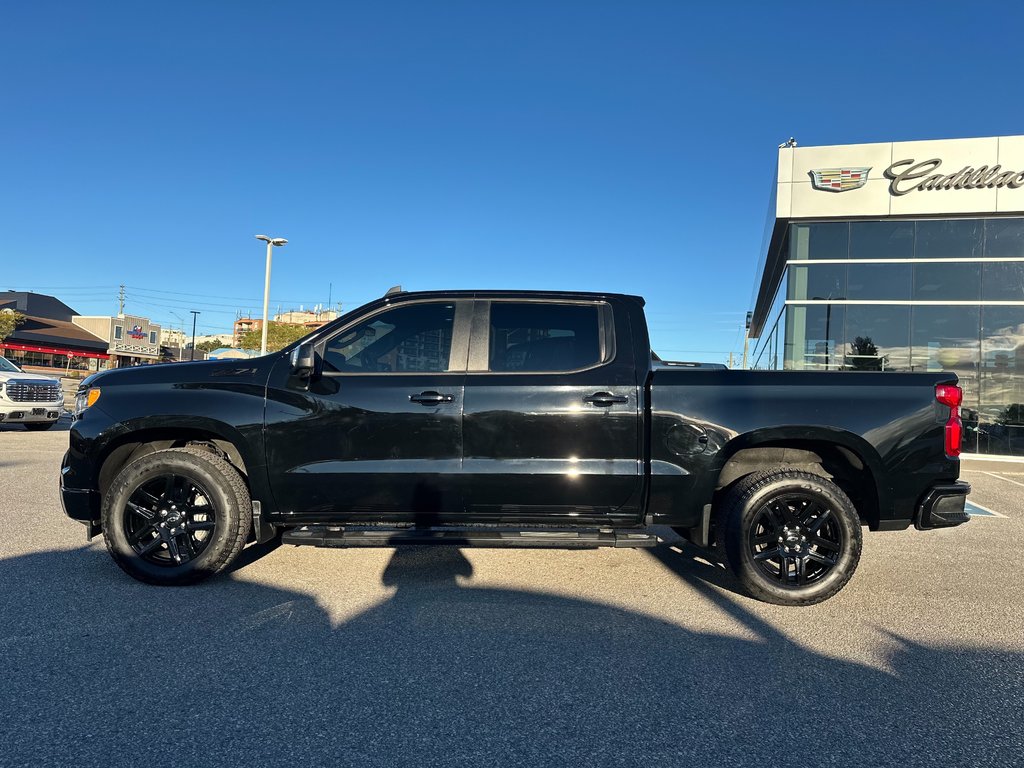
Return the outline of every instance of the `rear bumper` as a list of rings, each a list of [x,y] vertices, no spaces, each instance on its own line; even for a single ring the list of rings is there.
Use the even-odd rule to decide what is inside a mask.
[[[914,523],[917,530],[928,530],[938,528],[957,526],[968,521],[969,517],[965,510],[966,497],[971,489],[971,485],[962,481],[948,484],[934,486],[923,498],[916,512]]]

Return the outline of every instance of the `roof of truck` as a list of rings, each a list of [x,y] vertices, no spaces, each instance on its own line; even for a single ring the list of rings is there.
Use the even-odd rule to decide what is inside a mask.
[[[634,301],[644,305],[645,301],[642,296],[609,292],[538,290],[534,289],[526,290],[512,289],[456,290],[404,291],[391,289],[384,297],[390,299],[439,298],[503,298],[514,297],[568,299],[579,298],[592,300],[613,298]]]

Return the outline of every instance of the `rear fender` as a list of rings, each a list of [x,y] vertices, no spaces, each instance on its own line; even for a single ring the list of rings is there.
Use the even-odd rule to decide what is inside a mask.
[[[727,474],[723,475],[730,461],[742,451],[755,448],[771,448],[793,449],[798,452],[788,463],[785,456],[772,458],[770,465],[757,467],[762,470],[774,466],[789,466],[812,471],[813,454],[819,456],[823,450],[837,450],[854,470],[865,469],[874,487],[859,489],[867,508],[861,510],[874,526],[878,518],[889,518],[893,507],[891,486],[887,483],[888,474],[876,449],[863,438],[851,432],[833,427],[816,426],[766,428],[738,435],[723,446],[716,454],[711,470],[701,479],[698,497],[711,501],[716,491],[737,479]]]

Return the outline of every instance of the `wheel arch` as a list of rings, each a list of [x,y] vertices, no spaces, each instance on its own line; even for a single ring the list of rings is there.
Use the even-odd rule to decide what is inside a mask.
[[[212,452],[225,458],[242,476],[246,483],[250,485],[250,472],[254,464],[252,457],[247,457],[239,445],[246,445],[240,435],[236,437],[209,426],[186,426],[156,425],[135,430],[127,429],[105,445],[97,463],[96,488],[103,494],[119,471],[132,460],[156,451],[189,445],[205,446]]]
[[[889,489],[882,483],[886,475],[877,451],[861,437],[849,432],[832,428],[777,428],[760,430],[737,436],[721,449],[712,474],[715,478],[713,492],[716,499],[739,479],[752,473],[786,467],[811,472],[833,480],[850,497],[863,521],[872,529],[878,528],[882,510],[891,505]]]

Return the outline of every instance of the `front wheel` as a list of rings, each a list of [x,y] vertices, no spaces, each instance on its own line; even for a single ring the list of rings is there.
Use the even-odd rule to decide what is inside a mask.
[[[733,572],[753,597],[779,605],[800,606],[822,602],[839,592],[850,580],[859,562],[862,545],[861,524],[855,507],[843,490],[824,477],[796,470],[777,470],[752,474],[738,481],[725,498],[720,519],[726,558]]]
[[[102,526],[107,549],[114,560],[126,573],[143,582],[159,585],[181,585],[195,583],[224,570],[241,552],[252,525],[251,499],[241,475],[224,459],[212,453],[194,448],[159,450],[130,463],[120,471],[103,497]]]

